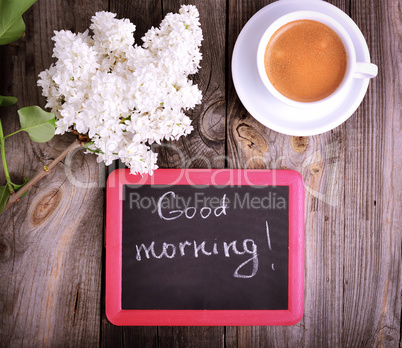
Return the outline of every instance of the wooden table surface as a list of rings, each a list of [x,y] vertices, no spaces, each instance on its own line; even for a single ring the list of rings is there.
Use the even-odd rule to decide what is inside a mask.
[[[116,327],[109,323],[104,314],[104,266],[105,174],[109,170],[98,164],[94,155],[84,155],[81,149],[69,156],[15,205],[0,216],[0,346],[50,346],[91,347],[95,346],[176,347],[399,347],[401,334],[401,175],[402,169],[401,104],[401,2],[397,0],[330,0],[357,23],[367,41],[373,62],[379,66],[379,76],[370,82],[367,94],[359,108],[344,124],[324,134],[307,137],[296,137],[280,134],[261,125],[245,109],[236,95],[231,77],[230,62],[235,41],[241,29],[253,14],[272,1],[262,0],[191,0],[199,9],[204,38],[202,68],[194,80],[203,90],[203,102],[190,113],[195,128],[191,135],[176,142],[166,142],[157,148],[160,166],[170,168],[283,168],[298,170],[305,179],[305,309],[302,322],[290,327]],[[18,124],[17,109],[29,105],[45,105],[45,100],[36,84],[38,73],[51,65],[53,30],[85,31],[96,11],[107,10],[117,13],[118,18],[128,18],[137,25],[136,42],[152,26],[158,26],[165,13],[178,11],[181,2],[176,0],[39,0],[24,16],[27,25],[26,36],[13,44],[1,47],[1,94],[18,96],[18,106],[0,109],[6,134],[16,131]],[[6,150],[12,177],[17,181],[32,176],[74,140],[73,134],[58,136],[48,143],[37,144],[30,141],[26,133],[20,133],[6,140]],[[1,186],[6,182],[2,172]]]

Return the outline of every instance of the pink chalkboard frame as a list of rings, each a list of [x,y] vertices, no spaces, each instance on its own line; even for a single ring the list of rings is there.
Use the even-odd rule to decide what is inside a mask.
[[[105,312],[109,321],[115,325],[150,326],[222,326],[293,325],[299,322],[303,316],[304,310],[304,183],[301,175],[297,171],[289,170],[252,170],[230,169],[157,169],[152,176],[148,175],[131,175],[128,169],[117,169],[110,174],[107,181],[106,198],[106,272]],[[246,185],[289,186],[289,229],[288,310],[125,310],[121,309],[122,259],[122,187],[127,184],[146,185]]]

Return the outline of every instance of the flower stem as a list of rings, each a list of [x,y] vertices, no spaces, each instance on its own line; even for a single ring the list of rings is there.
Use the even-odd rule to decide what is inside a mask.
[[[1,154],[3,165],[4,172],[6,177],[7,185],[10,192],[10,194],[14,194],[14,190],[12,184],[9,172],[8,167],[6,160],[5,149],[5,143],[4,141],[5,139],[2,124],[0,119],[0,146]]]
[[[26,184],[22,187],[15,193],[11,195],[9,199],[7,204],[4,209],[3,212],[10,206],[14,203],[19,200],[19,199],[27,190],[33,186],[42,178],[50,173],[51,169],[57,165],[67,154],[76,149],[84,145],[78,139],[70,145],[57,157],[53,161],[46,165],[42,167],[42,169]]]

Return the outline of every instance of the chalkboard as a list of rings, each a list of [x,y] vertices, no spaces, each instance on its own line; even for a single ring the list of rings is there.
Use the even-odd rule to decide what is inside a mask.
[[[118,325],[289,325],[299,321],[303,313],[304,249],[303,210],[304,200],[303,185],[300,174],[294,171],[228,170],[179,170],[159,169],[151,176],[136,176],[129,174],[127,170],[117,170],[108,178],[107,197],[106,255],[106,313],[110,321]]]

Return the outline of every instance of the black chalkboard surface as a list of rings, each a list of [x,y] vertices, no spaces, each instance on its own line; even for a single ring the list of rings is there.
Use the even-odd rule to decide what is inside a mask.
[[[220,325],[224,324],[251,325],[290,324],[295,321],[295,316],[301,317],[300,311],[303,301],[303,263],[304,250],[303,237],[303,209],[298,206],[304,196],[299,173],[291,171],[249,171],[245,181],[244,171],[234,171],[241,176],[222,175],[218,177],[210,170],[194,172],[193,177],[183,176],[183,170],[157,170],[152,178],[127,176],[125,171],[108,180],[107,218],[106,309],[109,319],[119,325]],[[112,306],[115,313],[110,315]]]
[[[236,187],[214,186],[205,187],[185,185],[178,185],[173,187],[155,186],[133,186],[125,185],[123,191],[126,198],[123,204],[122,294],[122,309],[288,309],[288,267],[288,186],[264,187],[255,188],[248,186]]]

